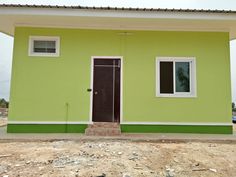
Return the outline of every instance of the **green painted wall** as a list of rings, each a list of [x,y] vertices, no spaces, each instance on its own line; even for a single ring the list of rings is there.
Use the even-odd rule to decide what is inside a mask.
[[[194,133],[215,134],[232,134],[233,132],[233,127],[231,126],[206,126],[196,125],[192,126],[188,125],[121,125],[121,131],[125,133],[167,133],[165,132],[172,133]],[[84,133],[87,126],[86,124],[73,125],[67,124],[69,125],[63,124],[13,124],[9,124],[7,128],[7,132],[10,133]]]
[[[87,128],[87,124],[74,125],[56,124],[18,124],[9,124],[7,128],[7,132],[10,133],[84,133],[86,128]]]
[[[124,56],[123,65],[123,115],[124,121],[159,122],[218,122],[231,123],[231,117],[230,65],[229,52],[229,34],[224,32],[173,32],[151,31],[129,31],[132,35],[120,35],[119,33],[124,31],[106,30],[53,29],[17,27],[15,30],[13,68],[11,87],[9,121],[66,121],[66,102],[69,103],[68,121],[89,121],[89,116],[90,96],[86,89],[90,87],[91,56]],[[155,62],[156,56],[191,56],[196,57],[197,94],[197,98],[161,98],[155,97]],[[60,57],[56,58],[52,57],[28,57],[28,51],[29,35],[50,36],[60,36],[61,43],[60,52]]]

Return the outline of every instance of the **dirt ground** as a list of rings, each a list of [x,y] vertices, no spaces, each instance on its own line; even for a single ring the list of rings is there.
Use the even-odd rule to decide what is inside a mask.
[[[47,176],[59,177],[63,176],[104,177],[120,177],[141,177],[145,176],[152,177],[163,176],[170,177],[172,176],[187,177],[191,176],[196,177],[203,176],[212,177],[221,176],[231,177],[236,176],[236,171],[235,167],[236,161],[236,144],[191,143],[160,143],[142,142],[120,141],[102,140],[104,141],[92,141],[88,142],[68,141],[38,142],[0,142],[0,175],[5,177],[20,176],[24,177]]]

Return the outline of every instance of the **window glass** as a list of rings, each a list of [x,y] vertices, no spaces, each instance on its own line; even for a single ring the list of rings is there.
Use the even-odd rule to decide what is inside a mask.
[[[173,84],[173,62],[166,62],[162,61],[161,63],[160,61],[160,93],[168,94],[172,94],[174,93]]]
[[[34,52],[39,53],[56,53],[56,41],[48,41],[34,40]]]
[[[190,92],[190,63],[188,62],[175,62],[175,82],[176,92]]]

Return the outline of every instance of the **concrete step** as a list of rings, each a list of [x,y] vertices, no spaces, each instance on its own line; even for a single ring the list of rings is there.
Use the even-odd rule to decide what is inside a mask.
[[[90,128],[94,128],[98,127],[99,129],[99,127],[108,128],[119,128],[120,126],[120,124],[116,122],[94,122],[93,124],[89,124],[88,127]]]
[[[107,122],[98,122],[88,125],[88,128],[86,128],[85,133],[85,135],[92,136],[117,136],[121,135],[121,131],[119,123]]]
[[[106,129],[102,128],[87,128],[85,131],[85,135],[92,136],[117,136],[121,135],[121,130],[117,128],[104,128]]]

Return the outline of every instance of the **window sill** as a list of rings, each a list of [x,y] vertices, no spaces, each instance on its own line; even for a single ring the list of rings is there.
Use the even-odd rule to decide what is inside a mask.
[[[30,53],[29,56],[32,57],[59,57],[60,55],[56,53],[57,54],[40,53]]]
[[[197,95],[191,94],[157,94],[156,97],[163,98],[197,98]]]

